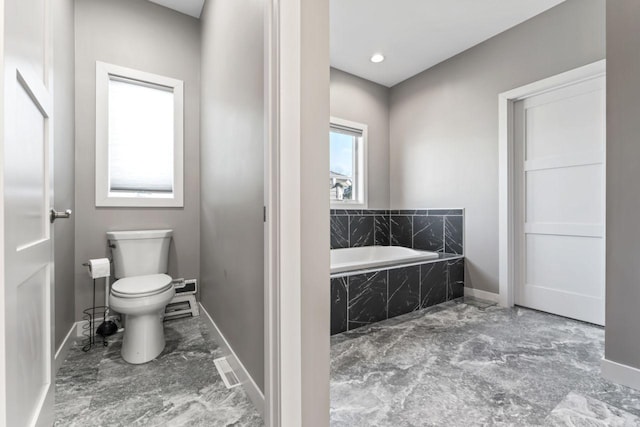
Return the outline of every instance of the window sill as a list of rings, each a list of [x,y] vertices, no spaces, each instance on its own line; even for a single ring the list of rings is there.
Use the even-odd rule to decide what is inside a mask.
[[[96,197],[96,207],[133,207],[156,208],[179,208],[184,207],[183,199],[181,195],[171,194],[161,195],[157,194],[135,193],[119,193],[116,195],[111,195],[104,197]]]
[[[368,205],[366,203],[346,202],[331,202],[330,205],[330,209],[343,210],[355,210],[368,209]]]

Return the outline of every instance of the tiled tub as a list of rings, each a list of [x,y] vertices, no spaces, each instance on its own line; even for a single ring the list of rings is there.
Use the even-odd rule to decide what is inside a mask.
[[[398,261],[401,265],[350,271],[331,274],[331,335],[431,306],[464,296],[464,259],[462,255],[439,253],[437,259],[409,263]]]

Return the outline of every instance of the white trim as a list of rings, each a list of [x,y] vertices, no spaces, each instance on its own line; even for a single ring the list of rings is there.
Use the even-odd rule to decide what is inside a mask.
[[[515,260],[514,253],[514,225],[515,198],[514,187],[514,166],[513,162],[514,144],[512,132],[513,126],[513,106],[517,101],[584,81],[600,77],[606,74],[606,60],[602,60],[505,92],[498,95],[499,108],[499,305],[506,307],[514,306],[514,282],[514,264]]]
[[[529,160],[525,160],[524,170],[527,171],[550,169],[562,167],[581,166],[588,165],[603,164],[604,154],[603,150],[596,150],[583,153],[571,153],[571,155],[557,156],[535,159]]]
[[[30,68],[24,67],[25,68],[16,69],[17,79],[21,86],[29,96],[33,102],[38,108],[45,118],[49,118],[52,116],[53,108],[53,100],[49,93],[49,89],[45,86],[40,77],[34,74]]]
[[[244,389],[252,402],[260,414],[264,419],[265,399],[264,395],[236,354],[205,308],[199,302],[200,308],[208,321],[207,323],[210,329],[213,334],[213,338],[221,348],[223,354],[238,377]]]
[[[96,207],[184,207],[183,187],[184,175],[184,110],[183,81],[142,71],[96,61],[96,114],[95,201]],[[117,76],[168,87],[172,90],[174,97],[174,171],[173,193],[170,197],[149,195],[132,192],[127,196],[114,196],[109,192],[108,143],[108,91],[110,76]]]
[[[4,208],[5,204],[4,197],[4,166],[0,162],[0,253],[0,350],[0,427],[6,426],[6,399],[7,395],[6,364],[6,335],[5,330],[6,324],[5,317],[6,313],[5,304],[5,233]],[[4,159],[5,129],[4,125],[5,115],[5,77],[4,73],[0,79],[0,159]],[[0,31],[0,70],[5,70],[5,30]],[[4,23],[5,15],[5,0],[0,0],[0,22]]]
[[[278,0],[269,0],[265,9],[265,41],[264,54],[265,74],[264,78],[265,96],[265,109],[264,192],[264,294],[264,356],[265,384],[264,421],[266,426],[281,426],[280,345],[280,278],[279,274],[280,256],[279,236],[280,222],[280,203],[278,190],[280,186],[279,169],[280,143],[280,77],[279,32],[280,12]]]
[[[66,358],[72,346],[76,341],[78,337],[77,332],[77,324],[73,323],[60,346],[57,350],[55,354],[54,361],[54,376],[56,375]]]
[[[358,201],[351,202],[347,201],[331,201],[330,205],[330,209],[342,209],[346,210],[355,209],[368,209],[368,130],[368,125],[331,116],[330,119],[330,126],[334,124],[340,126],[355,129],[361,131],[362,137],[360,150],[356,152],[357,158],[357,166],[355,179],[357,179],[356,189],[358,192]]]
[[[277,384],[278,402],[277,413],[279,420],[269,427],[286,426],[301,426],[303,418],[302,407],[302,320],[301,259],[301,166],[301,101],[302,97],[301,72],[301,19],[302,9],[301,0],[273,0],[276,5],[277,22],[273,28],[277,37],[274,41],[275,56],[273,67],[277,74],[272,77],[273,88],[278,90],[277,106],[273,116],[274,130],[277,135],[277,166],[273,165],[276,176],[274,192],[277,196],[277,220],[275,242],[277,246],[274,271],[277,276],[276,310],[273,314],[277,336],[274,344],[277,357],[273,362],[278,364],[273,381]]]
[[[496,303],[499,303],[499,294],[478,289],[466,287],[464,289],[464,295]]]
[[[604,378],[615,383],[619,384],[639,390],[640,390],[640,369],[626,365],[603,358],[601,362],[601,373]]]
[[[524,233],[573,236],[594,237],[601,238],[605,237],[604,225],[600,224],[578,224],[556,223],[528,223],[524,225]]]

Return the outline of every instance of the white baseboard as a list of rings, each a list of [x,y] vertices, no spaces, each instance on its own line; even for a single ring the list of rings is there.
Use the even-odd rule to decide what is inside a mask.
[[[260,414],[264,418],[265,399],[264,395],[251,376],[231,347],[226,339],[216,325],[212,318],[202,304],[198,302],[201,310],[210,327],[215,339],[220,346],[229,363],[240,380],[250,399]]]
[[[482,290],[466,287],[464,289],[464,295],[481,299],[492,302],[497,303],[499,302],[499,294]]]
[[[57,350],[55,354],[54,361],[54,375],[56,374],[62,365],[68,354],[71,347],[75,342],[77,337],[77,322],[72,324],[68,332],[60,346]]]
[[[619,384],[639,390],[640,390],[640,369],[619,363],[603,358],[601,364],[601,373],[604,378],[615,383]]]

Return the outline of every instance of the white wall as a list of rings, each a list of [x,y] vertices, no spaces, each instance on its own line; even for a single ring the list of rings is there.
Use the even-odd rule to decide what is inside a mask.
[[[330,362],[329,327],[330,323],[329,272],[329,200],[326,196],[326,181],[329,164],[328,130],[329,124],[329,0],[282,0],[276,8],[279,37],[273,40],[278,49],[277,62],[277,109],[274,119],[277,123],[277,157],[280,178],[275,185],[279,191],[274,212],[278,225],[278,250],[273,255],[279,266],[279,287],[276,297],[281,308],[276,327],[280,343],[278,373],[280,380],[278,393],[281,412],[280,426],[324,427],[329,425],[329,378]]]
[[[77,0],[75,18],[76,76],[76,148],[75,152],[76,182],[75,188],[76,210],[75,264],[76,318],[80,320],[82,309],[91,306],[91,282],[82,263],[89,259],[108,255],[105,231],[114,230],[171,228],[175,232],[170,252],[169,273],[172,277],[199,278],[199,241],[200,237],[199,216],[199,160],[200,26],[198,20],[144,0]],[[184,208],[95,208],[95,64],[97,60],[184,80],[184,184],[185,188]],[[97,296],[98,302],[103,302],[103,284],[99,283]]]
[[[640,264],[638,260],[640,252],[640,228],[637,223],[640,210],[640,192],[637,187],[640,177],[640,144],[638,140],[640,127],[640,2],[636,0],[607,1],[607,204],[606,309],[605,356],[608,360],[640,369],[640,311],[637,304],[640,300]],[[635,387],[639,386],[637,372],[630,376],[625,373],[626,381],[631,381]]]
[[[53,10],[54,30],[54,52],[53,56],[54,96],[54,205],[57,210],[75,209],[74,190],[75,181],[74,126],[74,0],[58,0]],[[55,264],[55,348],[59,347],[75,320],[74,268],[75,236],[75,218],[76,212],[71,218],[56,221],[54,225]]]
[[[202,30],[201,155],[201,301],[257,385],[264,391],[263,199],[264,125],[263,61],[264,45],[263,27],[264,0],[207,0],[201,19]]]
[[[466,208],[465,245],[467,286],[491,292],[498,292],[498,94],[511,89],[602,59],[605,55],[605,0],[570,0],[415,76],[391,88],[390,117],[390,173],[392,209],[431,207],[453,208],[458,207]]]
[[[300,37],[300,192],[300,251],[301,291],[302,383],[301,393],[302,411],[301,425],[308,427],[323,427],[329,425],[330,319],[329,236],[329,200],[327,196],[327,172],[329,168],[329,148],[327,142],[327,133],[330,108],[330,94],[326,89],[329,85],[329,0],[301,0]]]
[[[389,189],[389,88],[334,68],[330,69],[330,110],[331,116],[368,125],[368,209],[389,209],[390,194]]]

